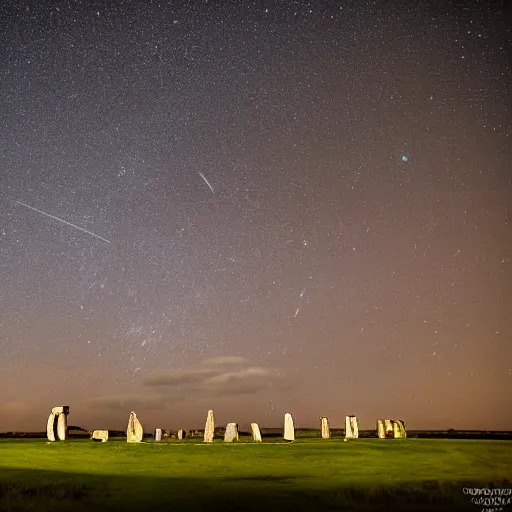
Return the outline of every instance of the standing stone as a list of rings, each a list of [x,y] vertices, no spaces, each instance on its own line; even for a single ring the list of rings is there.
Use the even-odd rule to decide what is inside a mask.
[[[254,441],[257,442],[262,442],[262,439],[260,429],[258,424],[256,423],[251,423],[251,431],[253,438]]]
[[[162,440],[162,429],[158,428],[155,431],[154,435],[154,439],[157,443],[158,442]]]
[[[330,437],[330,431],[329,427],[328,420],[325,416],[320,418],[321,424],[321,437],[324,439],[329,439]]]
[[[59,413],[58,417],[57,426],[57,435],[59,440],[64,441],[66,440],[67,436],[67,414],[63,413]]]
[[[181,440],[186,438],[186,431],[183,429],[179,429],[178,432],[178,439],[180,439]]]
[[[357,420],[356,416],[346,416],[345,425],[345,439],[357,439],[358,437],[358,427]]]
[[[384,424],[384,420],[377,420],[377,432],[378,438],[385,439],[386,437],[386,433]]]
[[[48,419],[47,424],[47,437],[50,442],[55,442],[56,438],[55,439],[56,425],[56,418],[55,413],[51,412]]]
[[[67,416],[69,413],[69,406],[58,406],[53,408],[48,419],[47,426],[47,434],[48,440],[53,442],[57,439],[65,441],[67,437]]]
[[[384,421],[385,437],[388,438],[392,438],[394,437],[393,424],[392,420],[386,419]]]
[[[403,438],[407,438],[406,427],[405,429],[405,424],[404,420],[398,420],[400,424],[400,429],[402,437]]]
[[[142,442],[143,436],[143,428],[141,424],[136,416],[136,413],[132,411],[130,414],[127,430],[127,443],[138,443]]]
[[[91,439],[94,441],[99,441],[104,442],[108,441],[109,437],[109,431],[107,430],[94,430],[92,434]]]
[[[284,440],[287,441],[293,442],[295,440],[295,436],[293,419],[290,413],[286,413],[284,417]]]
[[[228,424],[225,431],[224,442],[228,442],[239,441],[238,426],[236,423],[228,423]]]
[[[213,410],[209,410],[208,412],[204,433],[204,442],[207,443],[211,443],[213,442],[214,432],[214,415]]]
[[[407,437],[403,420],[392,420],[393,428],[393,435],[395,439],[398,438],[405,438]]]

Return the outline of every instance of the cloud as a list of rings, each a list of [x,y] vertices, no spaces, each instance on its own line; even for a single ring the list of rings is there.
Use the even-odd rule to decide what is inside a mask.
[[[213,358],[203,361],[202,365],[203,364],[208,365],[237,365],[248,364],[249,360],[243,357],[237,356],[223,356],[219,357]]]
[[[192,384],[204,381],[204,380],[217,374],[218,370],[203,368],[196,369],[154,372],[150,374],[143,379],[143,384],[146,386],[176,386],[184,384]]]
[[[175,370],[154,372],[146,376],[143,380],[144,386],[179,386],[185,384],[199,384],[203,382],[207,379],[218,375],[225,371],[221,366],[238,365],[246,365],[250,363],[246,358],[237,356],[222,356],[203,361],[199,367],[183,370]]]
[[[205,389],[210,389],[213,393],[220,396],[244,394],[253,394],[271,387],[280,380],[276,372],[270,369],[259,367],[251,367],[235,372],[227,372],[208,379],[204,383]]]
[[[211,378],[204,383],[208,385],[212,385],[234,384],[241,381],[252,378],[256,377],[257,378],[265,377],[271,374],[270,370],[260,367],[255,367],[251,368],[243,369],[237,372],[230,372],[221,374]]]
[[[266,390],[278,385],[284,390],[287,386],[286,380],[273,369],[262,367],[248,367],[249,362],[246,358],[235,356],[225,356],[207,360],[197,367],[184,370],[164,371],[154,372],[146,376],[143,380],[143,384],[148,387],[167,387],[166,395],[167,399],[171,398],[169,394],[173,392],[171,388],[179,388],[181,394],[186,390],[187,397],[218,397],[231,395],[250,394],[255,394],[261,391]],[[233,370],[230,365],[244,365],[245,367]]]
[[[102,409],[117,410],[130,411],[136,408],[148,410],[153,409],[162,409],[166,408],[166,404],[162,399],[158,397],[138,395],[119,395],[115,396],[111,396],[97,397],[85,400],[85,404],[94,409]]]

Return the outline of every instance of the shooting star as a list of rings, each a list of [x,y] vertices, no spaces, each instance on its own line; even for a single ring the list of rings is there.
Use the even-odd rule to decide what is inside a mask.
[[[200,172],[199,173],[199,174],[203,179],[206,183],[214,195],[214,191],[212,187],[204,175]]]
[[[110,241],[98,235],[83,228],[68,222],[64,220],[50,214],[44,212],[33,207],[23,203],[19,201],[15,201],[19,204],[44,215],[51,218],[82,231],[93,236],[102,240],[108,243],[112,243]]]

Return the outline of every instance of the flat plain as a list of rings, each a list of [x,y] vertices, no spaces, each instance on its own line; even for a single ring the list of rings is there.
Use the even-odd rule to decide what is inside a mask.
[[[261,443],[241,442],[227,444],[219,440],[207,446],[198,439],[130,444],[121,439],[100,443],[84,440],[49,443],[44,440],[0,439],[0,511],[96,511],[112,510],[135,511],[214,510],[281,511],[348,510],[365,511],[478,511],[483,508],[472,503],[463,488],[491,486],[507,489],[512,486],[512,442],[491,440],[362,439],[343,442],[339,439],[300,439],[293,443],[285,443],[275,439]]]

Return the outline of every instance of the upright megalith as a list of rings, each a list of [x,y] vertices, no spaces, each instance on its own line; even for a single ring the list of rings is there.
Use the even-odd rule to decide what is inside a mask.
[[[129,418],[127,430],[127,443],[138,443],[142,442],[143,438],[143,428],[140,422],[137,417],[135,412],[132,411]]]
[[[293,419],[290,413],[286,413],[284,417],[284,440],[287,441],[293,442],[295,439],[295,435]]]
[[[67,412],[59,412],[58,416],[57,425],[57,433],[58,439],[62,441],[66,440],[67,436]]]
[[[393,424],[392,420],[388,419],[384,419],[384,423],[385,435],[386,438],[394,438]]]
[[[357,439],[358,437],[358,427],[357,420],[356,416],[346,416],[345,423],[345,439]]]
[[[384,420],[377,420],[377,432],[378,438],[385,439],[386,437],[386,433],[384,424]]]
[[[230,442],[237,441],[239,440],[238,425],[235,423],[228,423],[225,432],[224,438],[224,442]]]
[[[55,415],[52,411],[49,416],[47,423],[47,437],[50,442],[55,442],[56,440],[56,429],[57,419]]]
[[[177,436],[179,440],[185,439],[186,437],[186,431],[183,429],[179,429],[178,432],[178,436]]]
[[[214,421],[214,415],[213,410],[209,410],[207,416],[204,433],[204,442],[207,443],[211,443],[213,442],[214,434],[214,430],[215,426]]]
[[[253,441],[258,442],[262,442],[262,438],[259,426],[257,423],[251,423],[251,431],[253,439]]]
[[[395,420],[385,419],[383,420],[377,420],[377,432],[379,438],[406,438],[407,436],[405,428],[404,420]]]
[[[109,431],[107,430],[94,430],[91,436],[92,441],[103,442],[107,442],[109,438]]]
[[[57,406],[52,409],[47,422],[47,437],[49,441],[53,442],[57,440],[65,441],[67,437],[67,415],[69,414],[70,406]]]
[[[328,420],[325,416],[320,418],[321,426],[321,437],[324,439],[329,439],[330,437],[330,431],[329,427]]]
[[[405,438],[407,437],[405,427],[403,420],[392,420],[393,424],[393,431],[394,437],[395,439],[400,438]]]
[[[162,440],[162,429],[158,428],[155,431],[154,435],[154,439],[157,443],[158,442]]]

